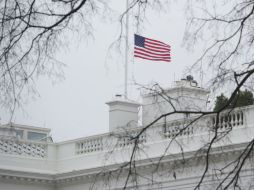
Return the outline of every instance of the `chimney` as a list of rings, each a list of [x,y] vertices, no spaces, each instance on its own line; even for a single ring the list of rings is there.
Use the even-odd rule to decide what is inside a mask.
[[[110,132],[120,127],[124,127],[133,125],[137,126],[138,118],[138,109],[140,105],[139,103],[129,100],[125,99],[120,95],[116,95],[114,99],[111,101],[106,103],[109,107],[109,130]]]

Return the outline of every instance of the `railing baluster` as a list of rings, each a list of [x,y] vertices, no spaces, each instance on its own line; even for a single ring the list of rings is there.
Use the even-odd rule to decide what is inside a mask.
[[[11,139],[4,139],[6,140],[1,140],[0,147],[0,152],[7,154],[21,155],[26,156],[34,157],[45,158],[46,156],[47,145],[36,142],[24,142]]]

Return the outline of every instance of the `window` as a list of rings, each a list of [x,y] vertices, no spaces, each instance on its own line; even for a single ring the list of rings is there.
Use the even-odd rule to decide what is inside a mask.
[[[27,135],[28,140],[37,141],[46,141],[47,134],[43,133],[33,132],[28,132],[28,137]]]
[[[22,139],[23,139],[23,130],[15,130],[16,134],[16,137]]]

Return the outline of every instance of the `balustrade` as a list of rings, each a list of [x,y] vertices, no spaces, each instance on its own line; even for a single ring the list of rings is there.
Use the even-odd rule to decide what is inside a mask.
[[[123,132],[113,135],[108,134],[104,136],[100,137],[89,138],[76,142],[76,154],[86,154],[110,149],[109,145],[105,142],[109,141],[112,141],[112,138],[116,139],[115,140],[115,145],[111,145],[114,146],[121,148],[130,146],[134,144],[134,138],[138,133],[138,131],[136,130],[134,131],[128,131],[125,133]],[[138,140],[138,143],[145,143],[146,141],[146,134],[144,133],[142,134],[141,134]]]
[[[163,125],[164,133],[164,137],[169,138],[175,138],[176,136],[180,137],[183,136],[187,136],[201,133],[206,131],[213,130],[214,130],[216,123],[216,115],[211,115],[213,116],[208,115],[210,116],[206,116],[203,118],[198,120],[197,122],[191,123],[194,120],[188,119],[184,119],[170,122]],[[222,112],[219,116],[219,120],[217,124],[217,128],[221,131],[227,130],[236,127],[243,126],[244,124],[244,115],[243,111],[239,109],[236,109],[229,112]]]
[[[82,154],[101,151],[103,150],[103,145],[102,138],[100,137],[98,138],[89,138],[76,143],[76,153],[78,154]]]
[[[191,120],[179,120],[177,121],[171,122],[164,125],[164,136],[167,138],[173,138],[177,136],[186,136],[193,135],[194,133],[193,124],[191,124]]]
[[[138,135],[139,131],[133,131],[129,133],[127,133],[124,135],[119,137],[118,140],[117,146],[122,148],[125,147],[131,146],[135,144],[135,137]],[[145,132],[141,134],[138,139],[137,143],[142,144],[140,143],[145,143],[146,141],[146,134]]]
[[[139,144],[146,143],[152,143],[153,139],[146,136],[149,136],[159,134],[163,134],[163,138],[159,135],[156,136],[156,141],[161,140],[165,140],[165,138],[185,137],[197,135],[200,135],[214,129],[216,124],[216,115],[209,115],[211,116],[206,116],[199,120],[192,123],[195,118],[188,118],[180,120],[171,121],[161,125],[150,128],[139,136],[138,142]],[[113,147],[121,148],[130,147],[134,145],[136,136],[140,132],[141,128],[132,128],[125,131],[122,130],[116,131],[116,134],[108,133],[103,135],[85,138],[81,140],[76,140],[69,143],[74,143],[74,148],[73,153],[77,155],[86,154],[105,151],[111,151]],[[0,138],[0,154],[9,154],[26,156],[38,158],[44,158],[47,156],[47,152],[48,146],[46,142],[38,142],[24,141],[13,139],[8,139]],[[236,109],[229,112],[222,112],[219,117],[218,125],[218,129],[222,131],[237,127],[243,126],[245,121],[245,114],[244,109]]]
[[[231,128],[236,127],[243,126],[244,122],[244,115],[242,110],[233,110],[233,111],[225,113],[220,114],[218,122],[216,122],[216,116],[213,116],[212,119],[212,127],[214,128],[216,127],[215,125],[217,124],[217,128],[220,130],[224,130],[233,129]]]
[[[31,142],[25,142],[9,139],[0,139],[0,153],[16,155],[19,155],[33,157],[44,158],[46,157],[47,149],[47,145],[43,143]]]

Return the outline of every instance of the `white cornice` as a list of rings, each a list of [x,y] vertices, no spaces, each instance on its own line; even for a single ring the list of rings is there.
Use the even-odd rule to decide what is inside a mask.
[[[0,169],[0,180],[8,181],[12,181],[24,183],[49,184],[55,184],[54,175],[31,172],[19,171],[14,170]]]

